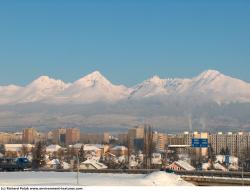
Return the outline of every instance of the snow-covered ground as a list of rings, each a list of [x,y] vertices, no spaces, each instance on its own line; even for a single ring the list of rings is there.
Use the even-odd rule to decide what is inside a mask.
[[[180,178],[180,176],[163,172],[155,172],[148,175],[142,174],[108,174],[86,173],[79,173],[79,185],[84,186],[193,186],[192,184],[188,183]],[[48,185],[46,186],[71,185],[77,185],[76,172],[0,172],[0,185],[5,186],[20,186],[25,185],[34,186],[41,186]]]

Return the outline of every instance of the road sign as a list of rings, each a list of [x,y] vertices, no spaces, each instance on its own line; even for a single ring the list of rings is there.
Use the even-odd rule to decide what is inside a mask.
[[[201,139],[200,140],[200,147],[201,147],[205,148],[208,147],[208,139],[203,139],[205,138]]]
[[[192,147],[197,148],[204,148],[208,147],[208,139],[202,138],[193,138],[192,141]]]
[[[199,139],[194,139],[193,137],[192,142],[192,147],[200,147],[200,143]]]

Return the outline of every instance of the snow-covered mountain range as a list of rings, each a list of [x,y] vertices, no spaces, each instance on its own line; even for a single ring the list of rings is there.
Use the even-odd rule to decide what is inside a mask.
[[[115,85],[105,78],[100,72],[96,71],[72,83],[66,83],[60,80],[56,80],[48,77],[49,76],[41,76],[26,86],[22,87],[14,85],[4,86],[0,86],[0,104],[3,105],[9,104],[32,103],[63,104],[87,104],[99,102],[112,103],[124,100],[140,100],[161,97],[159,98],[178,97],[184,98],[187,97],[192,97],[195,99],[201,98],[206,100],[210,100],[220,104],[225,103],[240,102],[238,103],[250,102],[250,83],[227,76],[215,70],[207,70],[196,77],[189,79],[181,79],[177,78],[173,79],[162,79],[158,76],[154,76],[133,87],[126,87],[122,85]]]

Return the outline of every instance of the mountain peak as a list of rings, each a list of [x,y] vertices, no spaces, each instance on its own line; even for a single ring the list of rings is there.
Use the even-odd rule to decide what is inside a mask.
[[[207,70],[201,73],[200,75],[205,76],[216,76],[221,74],[219,71],[210,69],[208,70]]]
[[[43,83],[49,83],[53,81],[56,81],[48,76],[43,76],[43,75],[39,77],[32,82],[32,84]]]
[[[196,77],[196,79],[203,80],[214,80],[223,75],[223,74],[216,70],[207,70],[201,73],[201,74]]]
[[[89,86],[96,84],[96,82],[101,82],[103,84],[111,84],[99,71],[95,71],[83,77],[75,82],[77,84],[83,84]]]
[[[93,79],[105,78],[104,77],[99,71],[95,71],[91,73],[84,77],[89,77]]]
[[[152,82],[156,84],[162,84],[162,83],[164,80],[159,77],[160,76],[155,75],[149,79],[149,80],[147,81]]]
[[[48,87],[54,86],[58,86],[62,87],[62,88],[67,86],[63,81],[54,79],[49,77],[50,76],[41,76],[39,77],[33,81],[27,86],[30,86],[39,88]]]
[[[40,76],[35,80],[44,81],[52,79],[48,76],[42,75],[43,76]]]

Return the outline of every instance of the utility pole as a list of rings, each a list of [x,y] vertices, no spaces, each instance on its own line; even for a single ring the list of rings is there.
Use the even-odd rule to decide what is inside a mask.
[[[127,135],[127,139],[128,153],[128,169],[130,169],[130,154],[131,150],[130,145],[130,140],[129,135]]]
[[[242,167],[241,171],[242,185],[243,187],[244,185],[244,160],[242,156],[241,169]],[[245,137],[244,136],[243,134],[241,138],[240,136],[238,148],[238,161],[241,153],[240,152],[241,143],[242,145],[243,142]]]
[[[79,157],[78,152],[76,158],[77,156],[77,185],[79,185]]]

